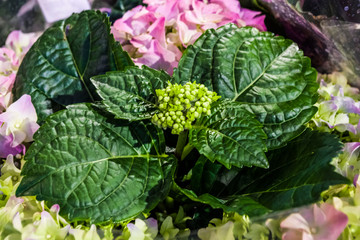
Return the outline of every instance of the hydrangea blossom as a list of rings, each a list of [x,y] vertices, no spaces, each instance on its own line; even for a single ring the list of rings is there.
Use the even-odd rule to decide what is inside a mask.
[[[13,31],[7,37],[5,46],[0,49],[0,113],[6,109],[10,104],[12,99],[11,92],[16,75],[18,69],[23,58],[27,52],[37,39],[38,34],[34,33],[30,33],[26,34],[19,31]]]
[[[10,147],[16,147],[23,142],[29,142],[33,140],[33,135],[40,126],[36,123],[37,117],[35,109],[31,102],[31,97],[28,95],[23,95],[22,97],[12,104],[7,108],[6,112],[0,114],[0,123],[2,124],[0,128],[0,135],[4,136],[13,135],[13,141]]]
[[[285,231],[282,237],[283,240],[336,240],[339,236],[346,226],[348,221],[348,217],[343,213],[335,209],[333,205],[326,203],[324,203],[319,206],[316,204],[314,204],[309,208],[302,209],[299,213],[294,213],[289,216],[284,220],[282,221],[280,225]]]
[[[135,223],[131,223],[127,224],[127,228],[129,232],[128,236],[129,237],[125,239],[134,240],[148,240],[155,239],[158,233],[158,226],[157,222],[158,221],[153,218],[149,218],[145,220],[142,220],[138,218],[135,221]]]
[[[122,44],[124,49],[129,52],[134,61],[137,65],[141,65],[145,64],[153,68],[166,70],[170,74],[177,65],[182,53],[181,51],[196,40],[204,31],[210,28],[217,28],[228,23],[234,23],[240,26],[253,26],[262,30],[266,30],[264,23],[265,16],[259,16],[260,12],[257,12],[240,7],[239,1],[235,0],[214,0],[210,1],[190,0],[146,0],[144,1],[148,6],[138,6],[131,10],[125,13],[123,17],[115,22],[112,28],[112,32],[117,40]]]
[[[160,113],[154,114],[152,122],[165,129],[168,127],[172,128],[172,134],[178,134],[186,129],[192,129],[192,122],[196,119],[200,118],[201,115],[211,115],[210,105],[221,97],[215,92],[210,91],[202,84],[196,84],[196,82],[192,83],[188,82],[184,86],[177,84],[171,84],[170,81],[166,89],[157,89],[156,92],[158,99]]]
[[[339,73],[335,73],[320,80],[320,87],[318,91],[320,98],[317,104],[318,110],[312,120],[316,129],[322,131],[329,132],[336,131],[340,133],[349,132],[349,138],[345,141],[358,141],[360,136],[360,102],[357,101],[359,90],[348,85],[345,76]]]
[[[331,198],[328,202],[334,205],[335,208],[340,211],[344,213],[348,216],[349,221],[347,227],[342,234],[344,237],[338,239],[355,239],[360,236],[360,189],[358,185],[356,188],[350,189],[348,197],[335,197]]]
[[[360,142],[350,142],[344,144],[344,148],[342,153],[337,157],[333,159],[332,164],[336,167],[336,171],[353,181],[354,185],[358,184],[357,183],[358,177],[360,173],[360,163],[359,159],[360,147]]]

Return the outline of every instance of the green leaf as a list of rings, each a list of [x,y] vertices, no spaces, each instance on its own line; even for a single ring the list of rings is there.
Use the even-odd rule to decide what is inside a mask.
[[[328,189],[329,186],[339,184],[348,184],[349,180],[339,174],[334,172],[334,168],[330,163],[332,159],[342,150],[342,143],[333,135],[326,133],[312,132],[308,130],[299,137],[289,143],[286,147],[270,152],[268,155],[270,169],[254,168],[231,169],[219,168],[220,165],[206,160],[204,157],[200,158],[193,170],[190,188],[180,190],[191,199],[199,202],[206,203],[216,208],[221,208],[225,211],[231,211],[235,210],[241,214],[247,214],[251,216],[256,216],[271,211],[288,209],[316,202],[320,200],[320,196],[323,191]]]
[[[153,112],[157,109],[156,105],[156,97],[155,89],[161,89],[165,88],[167,81],[170,81],[170,76],[163,71],[158,71],[145,66],[141,69],[134,67],[125,69],[125,71],[109,72],[103,75],[92,77],[91,80],[97,90],[98,95],[103,99],[103,103],[108,111],[114,114],[116,118],[123,119],[127,119],[131,121],[151,118]]]
[[[191,46],[185,51],[174,74],[174,80],[178,83],[184,83],[188,81],[194,81],[204,84],[211,90],[216,92],[224,98],[242,103],[247,110],[255,114],[257,118],[264,126],[264,130],[268,137],[267,146],[270,149],[278,148],[285,145],[289,141],[302,133],[305,129],[304,124],[310,120],[317,110],[314,106],[317,100],[316,70],[311,67],[309,58],[303,56],[303,52],[298,49],[297,45],[290,40],[274,35],[268,32],[260,32],[254,28],[247,27],[239,28],[231,23],[216,30],[208,30]]]
[[[148,212],[167,195],[171,186],[176,164],[174,158],[166,155],[165,150],[164,137],[161,130],[151,123],[135,122],[131,123],[106,117],[89,104],[71,105],[68,109],[51,115],[36,133],[34,137],[35,141],[25,155],[26,162],[22,170],[23,178],[16,192],[16,196],[28,196],[36,195],[38,200],[45,200],[51,205],[56,203],[60,205],[62,214],[66,215],[71,220],[81,220],[90,219],[94,224],[111,220],[116,222],[128,220],[143,212]]]
[[[132,66],[134,65],[127,53],[123,51],[120,45],[116,43],[113,37],[110,33],[110,24],[106,15],[99,12],[91,11],[85,11],[79,14],[74,14],[66,20],[58,22],[44,32],[43,34],[32,47],[25,57],[20,67],[13,90],[15,99],[20,98],[24,94],[30,94],[40,121],[43,121],[47,116],[69,104],[83,102],[90,102],[97,98],[94,90],[90,82],[90,77],[101,74],[113,70],[122,70],[127,66]]]
[[[268,164],[267,159],[265,155],[266,147],[265,141],[266,135],[262,129],[262,125],[256,120],[254,115],[241,107],[239,103],[230,103],[226,102],[212,106],[212,115],[200,118],[189,132],[189,143],[197,148],[199,152],[214,162],[216,160],[228,168],[232,166],[242,167],[245,166],[257,166],[267,168]]]

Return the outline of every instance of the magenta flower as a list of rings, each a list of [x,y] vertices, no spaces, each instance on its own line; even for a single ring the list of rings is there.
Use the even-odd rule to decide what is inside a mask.
[[[320,208],[316,203],[309,208],[304,209],[297,213],[292,214],[285,219],[281,222],[280,227],[284,229],[285,232],[282,237],[283,240],[336,240],[342,232],[346,226],[348,221],[348,217],[343,213],[335,209],[331,204],[324,203],[320,205]]]
[[[12,104],[7,108],[6,112],[0,114],[0,123],[2,124],[0,128],[0,134],[4,136],[12,135],[13,141],[10,147],[16,147],[23,142],[29,142],[33,140],[33,135],[37,130],[40,126],[36,123],[37,117],[35,109],[31,101],[31,97],[28,95],[23,95],[22,97]]]

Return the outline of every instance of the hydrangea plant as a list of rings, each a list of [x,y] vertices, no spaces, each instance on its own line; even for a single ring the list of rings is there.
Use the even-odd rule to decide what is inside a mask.
[[[348,183],[347,179],[334,172],[330,162],[343,147],[334,136],[312,132],[304,126],[318,110],[314,105],[318,99],[315,69],[311,68],[310,62],[292,41],[249,27],[240,28],[232,23],[219,28],[206,30],[193,45],[187,47],[173,75],[144,66],[136,67],[127,54],[110,34],[109,20],[100,12],[84,11],[56,24],[44,32],[25,57],[18,72],[14,88],[15,100],[25,94],[31,96],[40,121],[42,125],[33,137],[34,141],[25,155],[26,162],[22,170],[23,179],[16,191],[17,196],[35,196],[39,201],[46,200],[49,205],[59,204],[61,214],[69,221],[80,220],[92,223],[125,223],[143,214],[147,215],[169,195],[181,204],[191,203],[196,206],[210,207],[224,211],[257,216],[271,212],[312,203],[320,199],[320,193],[333,184]],[[176,231],[169,218],[165,218],[159,233],[171,237]],[[135,233],[150,237],[143,223],[127,226]],[[89,40],[88,35],[100,36]],[[261,228],[254,226],[255,232]]]

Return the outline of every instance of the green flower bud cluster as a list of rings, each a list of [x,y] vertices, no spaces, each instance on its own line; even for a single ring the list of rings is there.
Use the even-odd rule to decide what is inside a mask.
[[[157,89],[156,94],[158,98],[158,107],[160,111],[159,113],[153,115],[152,122],[165,129],[168,128],[172,128],[172,134],[178,134],[187,129],[192,129],[192,122],[196,119],[200,118],[201,115],[211,115],[210,105],[221,97],[214,92],[210,91],[202,84],[193,83],[189,82],[184,85],[176,84],[171,84],[169,81],[167,88],[163,89]]]

